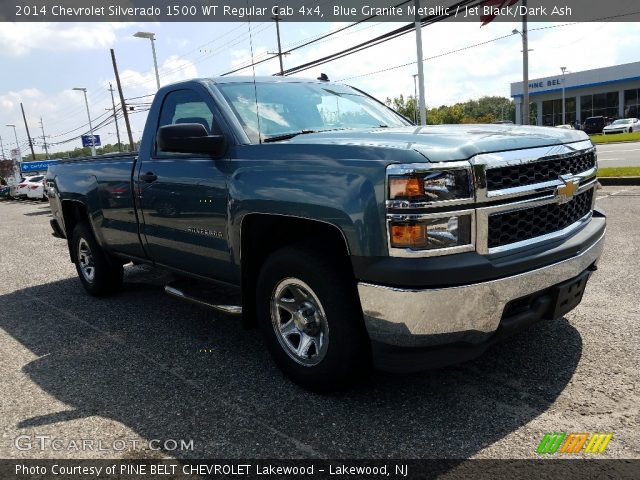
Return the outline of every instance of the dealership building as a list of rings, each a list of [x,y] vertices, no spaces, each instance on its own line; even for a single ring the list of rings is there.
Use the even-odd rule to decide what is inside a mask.
[[[535,105],[535,122],[532,113],[531,122],[543,126],[553,126],[565,123],[570,124],[583,123],[586,118],[594,116],[604,116],[612,119],[634,117],[640,116],[640,62],[626,64],[579,72],[567,72],[563,75],[559,66],[557,76],[541,78],[529,81],[530,105]],[[523,93],[522,82],[511,83],[511,95],[516,105],[516,123],[522,124],[522,109]],[[563,123],[562,108],[563,90],[565,101],[565,120]]]

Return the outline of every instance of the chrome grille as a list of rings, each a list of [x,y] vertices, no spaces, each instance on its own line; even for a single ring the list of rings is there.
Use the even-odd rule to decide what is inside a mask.
[[[488,247],[493,248],[527,240],[561,230],[573,224],[588,214],[591,210],[594,189],[590,189],[574,197],[570,202],[563,204],[548,204],[530,208],[504,212],[489,215],[488,222]]]
[[[562,158],[548,159],[543,159],[533,162],[487,169],[486,173],[487,187],[488,191],[505,189],[541,183],[558,179],[560,175],[581,173],[589,170],[595,167],[596,163],[596,156],[594,151]]]

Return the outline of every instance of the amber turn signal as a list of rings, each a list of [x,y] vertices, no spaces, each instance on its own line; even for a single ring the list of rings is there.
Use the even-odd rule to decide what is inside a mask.
[[[423,248],[425,241],[425,226],[421,225],[391,224],[391,239],[393,247],[402,248]]]
[[[422,197],[424,194],[424,186],[422,178],[414,177],[397,177],[389,179],[389,198],[393,199],[402,198],[407,198]]]

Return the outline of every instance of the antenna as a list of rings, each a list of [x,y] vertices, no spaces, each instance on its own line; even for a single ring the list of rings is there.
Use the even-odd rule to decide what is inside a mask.
[[[259,110],[259,106],[256,82],[255,75],[255,67],[253,47],[251,25],[251,21],[248,21],[249,36],[250,42],[251,59],[252,67],[252,72],[254,89],[254,93],[256,105],[256,110],[258,129],[258,135],[259,143],[262,144],[260,121]],[[249,4],[248,0],[247,1],[247,8],[249,8]]]

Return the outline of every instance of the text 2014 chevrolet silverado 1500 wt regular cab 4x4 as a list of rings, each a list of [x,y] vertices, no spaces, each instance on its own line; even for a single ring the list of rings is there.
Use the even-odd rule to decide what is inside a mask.
[[[48,176],[55,234],[68,239],[70,256],[87,291],[95,296],[112,293],[122,284],[124,263],[132,261],[166,267],[178,280],[165,288],[168,293],[232,313],[241,313],[245,325],[259,324],[276,363],[295,381],[314,390],[339,386],[372,364],[391,371],[414,370],[472,358],[503,337],[538,320],[559,318],[578,304],[604,245],[605,217],[595,209],[596,150],[583,132],[546,128],[494,125],[416,126],[360,90],[330,82],[272,77],[204,79],[162,87],[154,98],[138,153],[64,161],[50,168]],[[221,301],[215,284],[238,296],[238,302]]]

